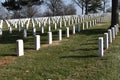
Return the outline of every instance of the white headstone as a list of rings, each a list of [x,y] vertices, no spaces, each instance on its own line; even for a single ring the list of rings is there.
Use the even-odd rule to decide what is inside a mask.
[[[69,38],[69,27],[66,27],[67,31],[67,38]]]
[[[24,29],[23,33],[23,37],[26,38],[27,38],[27,29]]]
[[[9,27],[9,33],[12,34],[12,27]]]
[[[48,29],[48,31],[51,31],[51,26],[49,24]]]
[[[104,33],[104,48],[107,49],[108,49],[108,44],[109,46],[108,39],[108,33]]]
[[[117,24],[117,32],[119,32],[119,24]]]
[[[108,29],[108,37],[109,43],[112,43],[112,34],[111,29]]]
[[[21,26],[19,24],[18,29],[20,33],[21,30]]]
[[[54,23],[54,27],[56,31],[57,28],[57,23]]]
[[[48,43],[51,44],[52,44],[52,32],[48,32],[48,38],[49,36],[48,40],[49,38]]]
[[[115,35],[117,35],[117,25],[114,26],[115,30]]]
[[[33,30],[33,34],[35,37],[36,33],[36,28],[34,26]]]
[[[99,57],[103,57],[104,56],[103,45],[103,37],[99,37],[98,40],[98,48],[99,46],[98,55]]]
[[[2,29],[0,29],[0,35],[2,35]]]
[[[42,26],[41,29],[41,33],[44,33],[44,26]]]
[[[113,26],[111,30],[112,32],[112,38],[115,39],[115,30]]]
[[[73,25],[73,34],[75,34],[75,25]]]
[[[62,39],[62,31],[63,30],[59,29],[59,41],[63,40]]]
[[[62,21],[60,21],[60,28],[62,28]]]
[[[85,30],[85,24],[83,22],[82,28],[83,26],[83,30]]]
[[[86,27],[88,30],[88,22],[86,22]]]
[[[40,49],[40,35],[35,35],[35,49],[38,50]]]
[[[92,25],[90,20],[90,22],[90,28]]]
[[[80,22],[77,27],[78,31],[79,33],[80,31]]]
[[[93,27],[95,24],[94,23],[94,19],[92,22]]]
[[[66,28],[66,21],[64,21],[64,25]]]
[[[23,56],[24,54],[24,47],[23,40],[20,39],[16,41],[17,43],[17,55],[19,56]]]

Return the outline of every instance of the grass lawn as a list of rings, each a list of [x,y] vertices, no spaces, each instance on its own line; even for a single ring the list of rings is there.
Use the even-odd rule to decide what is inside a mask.
[[[0,40],[1,41],[0,46],[0,62],[2,62],[0,68],[0,80],[119,80],[120,78],[120,63],[119,65],[120,59],[120,34],[120,32],[116,39],[117,40],[114,40],[112,44],[109,45],[109,50],[105,51],[105,55],[103,58],[99,58],[98,55],[98,37],[99,37],[103,36],[109,26],[109,23],[108,23],[104,25],[98,25],[90,28],[74,35],[70,35],[70,39],[65,38],[60,42],[57,41],[51,45],[42,46],[42,47],[39,51],[35,51],[34,48],[33,39],[30,39],[33,37],[28,37],[29,39],[24,40],[25,44],[25,56],[21,57],[17,57],[13,55],[15,55],[15,48],[16,44],[15,43],[16,39],[22,37],[20,36],[12,35],[12,37],[8,34],[6,39],[6,37],[2,37]],[[7,34],[7,31],[6,33],[3,34]],[[16,38],[13,37],[16,36]],[[7,39],[8,41],[5,40]]]

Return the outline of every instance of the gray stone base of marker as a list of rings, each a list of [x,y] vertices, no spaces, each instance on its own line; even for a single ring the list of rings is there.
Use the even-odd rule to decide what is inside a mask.
[[[103,52],[104,54],[103,43],[103,37],[99,37],[98,40],[98,55],[99,57],[103,57],[104,56]]]
[[[67,38],[69,38],[69,27],[66,27],[67,33]]]
[[[62,39],[62,31],[63,30],[59,29],[59,41],[63,40]]]
[[[35,49],[38,50],[40,49],[40,35],[36,35],[35,38]]]
[[[16,41],[17,43],[17,56],[23,56],[24,54],[24,45],[23,40],[20,39]]]
[[[52,32],[48,32],[48,38],[49,36],[48,41],[49,42],[47,43],[52,44]]]

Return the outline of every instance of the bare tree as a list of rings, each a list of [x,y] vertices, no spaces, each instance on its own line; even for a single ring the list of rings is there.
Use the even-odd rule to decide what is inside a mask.
[[[119,8],[119,12],[120,10],[120,0],[118,2],[119,6],[118,4]]]
[[[53,16],[62,15],[63,14],[62,11],[64,3],[63,4],[62,0],[46,0],[45,3],[51,12]]]
[[[35,6],[24,6],[24,8],[22,8],[22,9],[18,11],[14,11],[14,18],[28,18],[40,16],[41,14],[37,7]]]
[[[109,0],[102,0],[103,4],[103,11],[105,14],[106,10],[105,12],[106,8],[106,5],[108,1]]]
[[[68,4],[70,5],[66,5],[65,4],[64,9],[63,13],[64,11],[64,15],[75,15],[76,13],[76,9],[74,5],[72,4]]]
[[[82,10],[82,14],[84,14],[84,9],[85,5],[83,0],[73,0],[73,2],[75,2]]]
[[[82,10],[82,14],[84,14],[84,8],[85,10],[85,14],[88,14],[88,7],[89,5],[92,0],[73,0]]]
[[[52,16],[53,16],[52,12],[48,9],[44,12],[43,16],[45,17]]]
[[[31,18],[32,17],[36,17],[34,16],[38,13],[38,9],[34,6],[30,7],[26,7],[26,9],[22,11],[21,10],[21,15],[23,15],[23,16]]]

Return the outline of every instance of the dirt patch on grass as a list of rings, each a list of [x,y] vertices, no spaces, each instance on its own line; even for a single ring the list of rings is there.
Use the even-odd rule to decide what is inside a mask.
[[[53,41],[52,44],[45,44],[41,45],[41,47],[45,47],[52,46],[60,45],[60,43],[61,41],[57,40],[58,41]],[[62,41],[67,41],[69,40],[67,39],[63,39]]]
[[[45,44],[40,46],[42,47],[46,47],[51,46],[55,46],[60,44],[60,41],[53,41],[52,44]]]
[[[97,24],[97,26],[102,26],[104,24],[99,24],[101,23]]]
[[[10,57],[9,55],[8,57],[4,57],[4,58],[0,60],[0,66],[4,66],[8,64],[13,62],[16,58],[17,57],[11,57],[13,56]]]

